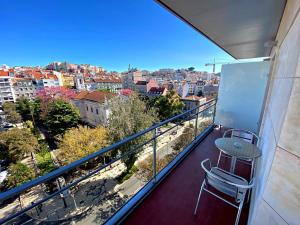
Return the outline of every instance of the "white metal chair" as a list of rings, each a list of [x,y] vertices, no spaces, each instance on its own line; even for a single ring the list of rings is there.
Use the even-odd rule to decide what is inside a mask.
[[[237,216],[236,215],[235,225],[238,225],[240,216],[244,201],[247,191],[251,189],[254,185],[254,178],[249,182],[245,179],[241,177],[226,171],[217,167],[211,167],[211,163],[209,159],[207,159],[203,161],[202,160],[201,165],[205,173],[205,178],[201,186],[198,197],[196,205],[194,212],[194,215],[196,215],[202,192],[205,191],[211,194],[221,200],[234,207],[238,209]],[[221,192],[235,199],[235,203],[229,201],[208,189],[209,185]],[[205,163],[209,163],[209,168],[206,168]]]
[[[256,145],[258,145],[259,141],[259,137],[254,133],[250,131],[238,129],[230,129],[226,131],[225,131],[223,135],[223,137],[236,137],[253,144]],[[254,160],[250,159],[238,159],[236,160],[241,161],[250,165],[251,165],[251,170],[250,179],[252,179],[254,170]],[[217,164],[217,167],[219,167],[220,160],[222,156],[230,158],[232,156],[228,155],[227,155],[221,151],[220,151]]]

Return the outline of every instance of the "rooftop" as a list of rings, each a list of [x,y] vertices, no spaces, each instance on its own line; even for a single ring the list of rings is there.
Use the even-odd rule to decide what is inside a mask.
[[[104,103],[106,99],[110,99],[116,96],[117,96],[117,94],[106,91],[91,91],[93,92],[86,91],[82,91],[76,95],[74,99],[77,100],[87,100],[96,102],[100,103]]]
[[[9,72],[8,71],[0,70],[0,76],[9,76]]]

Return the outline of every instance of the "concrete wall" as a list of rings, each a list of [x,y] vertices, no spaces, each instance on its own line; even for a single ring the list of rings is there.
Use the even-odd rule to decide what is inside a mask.
[[[269,85],[268,96],[266,102],[262,124],[260,132],[263,155],[258,164],[256,178],[257,176],[257,186],[253,193],[249,224],[261,225],[262,224],[286,224],[293,225],[300,224],[300,56],[300,0],[288,0],[284,14],[277,37],[278,45],[273,50],[273,68]]]

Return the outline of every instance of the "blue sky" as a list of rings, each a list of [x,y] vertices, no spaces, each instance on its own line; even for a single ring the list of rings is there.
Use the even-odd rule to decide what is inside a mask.
[[[219,61],[233,61],[230,56],[176,17],[152,0],[50,0],[0,0],[0,27],[1,31],[0,40],[0,64],[6,64],[10,66],[23,65],[33,66],[38,65],[45,65],[53,61],[66,61],[74,63],[87,63],[102,66],[108,70],[126,71],[128,64],[141,69],[155,70],[161,68],[186,68],[194,65],[195,69],[212,71],[210,67],[204,67],[205,63],[212,62],[214,57]]]

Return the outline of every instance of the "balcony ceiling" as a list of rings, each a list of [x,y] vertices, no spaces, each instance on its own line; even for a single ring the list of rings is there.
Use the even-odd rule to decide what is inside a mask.
[[[271,50],[270,41],[274,41],[277,33],[285,6],[287,0],[156,0],[161,4],[191,26],[196,30],[204,35],[236,59],[263,57],[269,57]]]

